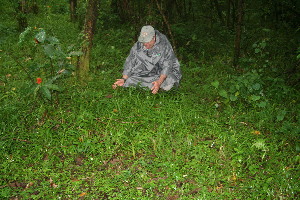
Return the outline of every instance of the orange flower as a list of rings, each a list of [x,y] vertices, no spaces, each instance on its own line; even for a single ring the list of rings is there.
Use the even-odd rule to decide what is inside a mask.
[[[261,133],[260,131],[253,131],[253,134],[258,135],[262,134]]]
[[[37,78],[36,81],[37,84],[41,84],[42,83],[42,79],[41,78]]]

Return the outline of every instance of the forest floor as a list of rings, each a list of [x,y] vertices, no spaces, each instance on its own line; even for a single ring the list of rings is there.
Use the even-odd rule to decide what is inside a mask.
[[[232,78],[233,71],[229,55],[213,55],[209,52],[194,54],[187,52],[188,48],[178,50],[183,74],[183,78],[180,87],[169,92],[161,92],[156,95],[147,90],[131,88],[113,90],[110,85],[121,75],[123,63],[133,43],[133,31],[110,28],[96,35],[94,45],[90,78],[83,83],[77,81],[75,77],[59,80],[63,90],[54,94],[52,103],[38,96],[27,95],[24,84],[28,83],[25,72],[20,70],[20,64],[8,54],[20,55],[19,60],[30,56],[28,52],[18,52],[17,43],[20,35],[13,31],[2,43],[1,60],[1,130],[1,157],[0,199],[198,199],[299,199],[299,163],[300,159],[298,138],[299,129],[299,115],[295,109],[299,107],[299,94],[293,90],[288,90],[289,95],[294,92],[288,99],[281,102],[268,100],[268,107],[255,106],[238,102],[230,103],[218,89],[222,83]],[[76,40],[78,31],[71,25],[65,24],[65,29],[57,21],[53,24],[34,21],[51,34],[57,35],[63,45],[67,46]],[[125,42],[118,38],[128,38]],[[68,35],[63,30],[69,30]]]

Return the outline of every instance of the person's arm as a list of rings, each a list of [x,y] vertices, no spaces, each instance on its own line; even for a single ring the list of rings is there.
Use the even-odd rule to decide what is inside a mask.
[[[119,86],[123,86],[125,82],[129,77],[131,74],[131,70],[135,61],[136,57],[135,58],[135,53],[137,48],[137,44],[136,44],[131,48],[129,56],[126,59],[124,65],[123,75],[121,79],[116,79],[116,81],[112,86],[113,89],[115,89]]]
[[[126,80],[130,77],[128,75],[124,75],[123,74],[122,79]]]
[[[153,94],[156,94],[160,88],[161,85],[167,77],[168,76],[163,74],[161,75],[160,76],[159,80],[152,82],[153,86],[151,89]]]
[[[172,64],[174,53],[170,44],[168,41],[166,41],[165,50],[163,53],[163,60],[161,64],[162,68],[161,74],[159,79],[156,81],[152,82],[153,86],[151,89],[153,94],[156,94],[158,91],[162,83],[164,82],[168,75],[172,67]]]
[[[127,75],[123,75],[121,79],[117,79],[116,81],[112,86],[113,89],[116,89],[118,85],[119,86],[123,86],[125,82],[128,78],[128,76]]]

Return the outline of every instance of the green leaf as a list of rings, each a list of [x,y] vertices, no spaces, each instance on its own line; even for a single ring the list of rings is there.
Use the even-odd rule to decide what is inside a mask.
[[[37,33],[35,37],[39,42],[43,43],[45,41],[46,37],[46,33],[43,29],[41,30],[40,31],[38,34]]]
[[[215,80],[217,81],[215,81],[210,84],[216,88],[220,87],[219,86],[219,81]]]
[[[260,53],[262,51],[258,48],[256,48],[255,51],[255,53]]]
[[[231,85],[229,89],[229,93],[235,93],[237,90],[235,86],[236,85]]]
[[[266,107],[267,103],[264,101],[263,101],[259,103],[258,106],[259,107],[263,108]]]
[[[269,183],[271,183],[273,179],[273,177],[269,177],[266,182]]]
[[[65,71],[69,70],[68,71],[68,72],[65,73],[71,73],[69,71],[74,71],[75,70],[75,66],[71,64],[65,64],[65,68],[66,70]]]
[[[261,29],[265,32],[270,32],[272,30],[265,28]]]
[[[42,85],[37,85],[33,90],[33,94],[35,98],[36,96],[38,91],[40,90],[41,86]]]
[[[262,42],[261,43],[261,47],[264,49],[266,46],[266,42],[264,41]]]
[[[28,67],[31,73],[38,71],[42,68],[44,67],[44,65],[36,63],[31,64],[29,67]]]
[[[46,84],[45,87],[47,87],[49,89],[53,90],[60,91],[60,89],[57,85],[53,84]]]
[[[46,85],[52,84],[53,82],[62,76],[63,76],[63,74],[59,74],[55,76],[51,79],[47,81]]]
[[[252,146],[255,146],[257,149],[264,150],[266,149],[266,144],[264,139],[257,139],[253,144]]]
[[[47,56],[51,58],[55,55],[55,49],[53,45],[47,44],[48,45],[44,45],[44,51]]]
[[[69,53],[69,56],[80,56],[84,53],[81,51],[73,51]]]
[[[296,143],[296,152],[300,152],[300,144],[298,143]]]
[[[57,38],[53,37],[48,37],[47,40],[48,41],[52,44],[59,44],[59,40]]]
[[[25,31],[22,32],[19,36],[19,42],[17,43],[22,43],[25,39],[25,38],[29,33],[31,31],[31,27],[27,27],[25,30]]]
[[[284,118],[287,112],[285,110],[281,110],[281,112],[280,110],[277,116],[277,121],[282,121]]]
[[[232,101],[236,101],[237,100],[237,96],[233,95],[230,95],[230,100]]]
[[[194,33],[192,36],[192,40],[196,40],[197,38],[197,37]]]
[[[225,98],[228,98],[228,96],[227,92],[223,89],[219,91],[219,95]]]
[[[42,93],[47,99],[51,100],[51,93],[49,89],[45,86],[42,86],[40,89]]]
[[[253,95],[249,98],[253,101],[256,101],[260,99],[262,97],[255,95]]]
[[[254,84],[252,87],[254,90],[259,90],[261,86],[259,83]]]

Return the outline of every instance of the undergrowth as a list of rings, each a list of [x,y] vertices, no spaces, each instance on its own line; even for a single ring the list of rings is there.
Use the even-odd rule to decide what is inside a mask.
[[[10,54],[24,55],[25,51],[13,53],[13,49],[18,49],[17,44],[4,43],[1,55],[1,110],[0,114],[1,122],[1,159],[0,198],[5,199],[75,199],[79,198],[96,199],[290,199],[299,198],[299,163],[300,159],[299,132],[299,92],[290,87],[281,79],[275,79],[258,70],[239,71],[230,67],[230,56],[227,52],[208,59],[204,49],[197,54],[189,54],[186,48],[180,50],[192,58],[181,62],[183,77],[180,87],[169,92],[161,92],[154,96],[147,90],[132,88],[112,90],[111,86],[115,78],[120,76],[123,62],[129,52],[132,41],[130,37],[134,34],[130,31],[108,29],[101,32],[102,37],[96,35],[92,61],[91,78],[84,86],[71,76],[61,81],[61,91],[53,91],[53,97],[51,101],[38,94],[35,98],[27,93],[26,71],[20,71],[19,63]],[[76,37],[76,30],[70,38],[54,25],[49,34],[60,35],[59,39],[66,48]],[[47,28],[42,21],[31,22],[33,26]],[[17,41],[18,36],[15,32],[9,37],[10,41]],[[130,39],[121,42],[120,37]],[[16,59],[25,62],[22,57]]]

